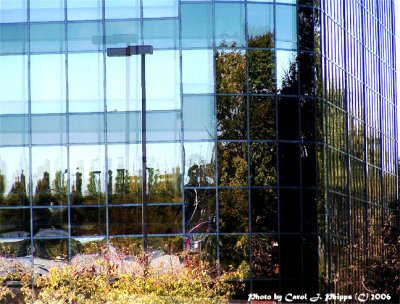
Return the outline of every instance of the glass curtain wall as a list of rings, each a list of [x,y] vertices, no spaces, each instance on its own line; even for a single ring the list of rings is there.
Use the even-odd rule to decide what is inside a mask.
[[[379,225],[397,195],[397,166],[394,91],[394,60],[391,56],[393,37],[389,0],[382,7],[370,0],[359,11],[360,1],[349,1],[348,10],[332,6],[334,1],[288,0],[0,0],[0,254],[3,259],[29,257],[33,263],[57,259],[71,260],[78,254],[92,254],[108,247],[123,252],[137,252],[142,242],[142,156],[140,57],[107,57],[106,48],[146,44],[154,46],[154,54],[146,55],[147,135],[147,182],[149,225],[149,247],[152,252],[178,252],[184,249],[197,254],[213,263],[218,259],[222,268],[245,266],[249,268],[243,298],[249,293],[317,292],[320,280],[347,267],[339,253],[341,246],[360,218],[375,218],[369,225]],[[333,233],[335,225],[353,217],[343,238]],[[366,35],[372,31],[360,29],[371,26],[377,35]],[[354,7],[357,18],[350,17]]]

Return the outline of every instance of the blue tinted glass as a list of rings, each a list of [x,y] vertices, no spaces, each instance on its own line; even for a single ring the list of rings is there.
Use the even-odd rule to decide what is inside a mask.
[[[255,37],[259,38],[269,36],[267,35],[273,36],[274,28],[274,8],[272,4],[263,4],[259,3],[255,4],[250,4],[249,2],[248,7],[248,33],[249,39],[255,38]],[[265,47],[269,47],[266,44]],[[250,41],[249,44],[250,47]]]
[[[0,23],[26,22],[27,18],[27,1],[25,0],[2,0],[0,3]]]
[[[86,1],[78,0],[68,0],[68,10],[67,14],[68,20],[87,20],[102,19],[102,0],[84,0]]]
[[[100,21],[91,21],[87,22],[72,22],[68,23],[68,51],[83,51],[102,50],[103,48],[102,25]]]
[[[18,24],[0,24],[0,54],[26,54],[28,46],[27,42],[28,32],[27,27],[27,23],[22,23]]]
[[[212,47],[212,35],[213,31],[212,26],[212,3],[191,3],[189,4],[182,4],[182,43],[183,47]]]
[[[224,45],[229,46],[245,46],[245,40],[244,38],[245,34],[245,7],[243,3],[215,3],[215,24],[216,46],[222,46]]]
[[[138,18],[140,15],[140,9],[139,0],[106,0],[105,3],[105,17],[108,19],[117,19],[134,18]]]
[[[64,20],[64,0],[30,0],[30,21],[59,21]]]
[[[144,44],[148,44],[153,45],[154,48],[177,48],[179,45],[179,38],[178,34],[179,24],[177,19],[173,20],[168,19],[164,20],[150,19],[152,20],[144,20]]]
[[[191,140],[210,139],[214,138],[215,134],[215,115],[214,98],[211,96],[193,95],[195,96],[185,96],[184,99],[183,109],[184,129],[184,136],[185,140]]]
[[[30,44],[32,53],[59,53],[65,50],[65,23],[30,23],[30,36],[31,42]]]
[[[146,18],[156,18],[163,17],[161,18],[170,17],[177,17],[178,15],[178,2],[180,1],[172,0],[145,0],[147,1],[143,1],[143,17]]]
[[[276,47],[279,48],[297,49],[297,28],[296,24],[297,20],[296,11],[296,6],[286,5],[276,5]]]

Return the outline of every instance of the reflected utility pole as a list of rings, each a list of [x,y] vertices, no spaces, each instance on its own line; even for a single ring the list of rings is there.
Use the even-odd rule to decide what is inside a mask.
[[[148,221],[147,198],[147,167],[146,134],[146,94],[145,71],[145,54],[153,54],[153,46],[149,45],[138,45],[136,46],[131,46],[116,48],[107,48],[107,56],[112,57],[125,57],[133,55],[141,55],[141,77],[142,99],[142,109],[141,113],[142,127],[142,224],[143,244],[143,248],[145,255],[145,260],[147,265],[148,238]]]

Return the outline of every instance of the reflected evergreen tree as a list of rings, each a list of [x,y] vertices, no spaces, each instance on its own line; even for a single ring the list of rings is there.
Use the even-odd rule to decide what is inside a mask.
[[[26,182],[24,173],[22,171],[21,175],[18,177],[12,186],[10,191],[6,197],[5,198],[4,203],[5,205],[14,206],[20,205],[25,206],[29,206],[29,199],[26,192]]]
[[[72,186],[71,193],[71,203],[74,204],[80,204],[83,202],[82,187],[82,173],[79,172],[79,168],[77,168],[77,170],[75,174],[75,182]]]
[[[35,194],[33,200],[35,205],[50,205],[54,204],[54,199],[51,192],[50,187],[50,177],[49,172],[45,171],[42,178],[37,181],[37,184],[35,190]]]
[[[0,205],[3,205],[4,201],[5,185],[5,175],[1,173],[3,172],[1,170],[0,173]]]

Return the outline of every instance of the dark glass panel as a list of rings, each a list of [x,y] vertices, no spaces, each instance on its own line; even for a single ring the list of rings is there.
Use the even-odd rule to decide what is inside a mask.
[[[278,278],[280,273],[279,256],[279,245],[277,236],[253,235],[251,238],[252,265],[252,275],[253,279]]]
[[[252,186],[268,186],[275,185],[277,181],[276,153],[276,145],[273,143],[256,143],[254,142],[250,144],[250,168],[251,182]]]
[[[253,233],[264,232],[278,232],[278,199],[277,194],[275,189],[251,189],[251,223],[252,227],[251,229]]]
[[[187,234],[185,237],[184,249],[186,253],[191,253],[194,257],[194,261],[196,264],[197,255],[204,261],[208,262],[210,265],[215,266],[217,259],[217,245],[216,236],[205,233],[193,233],[191,234]],[[192,262],[190,255],[186,261],[186,266],[190,266]]]
[[[302,257],[303,259],[302,250],[302,240],[301,236],[293,235],[281,235],[280,238],[279,248],[280,250],[280,274],[284,283],[282,285],[282,289],[284,293],[288,293],[301,292],[301,286],[297,283],[301,280],[302,274]]]
[[[105,208],[103,207],[97,207],[93,208],[71,208],[71,236],[88,236],[103,235],[106,233],[105,228],[106,219]]]
[[[185,154],[185,172],[184,181],[186,187],[198,187],[211,186],[215,184],[216,177],[215,176],[215,142],[191,142],[184,144]]]
[[[219,139],[247,139],[247,117],[246,112],[247,104],[245,96],[217,96],[217,130]]]
[[[316,100],[309,98],[301,98],[300,101],[301,128],[301,138],[305,141],[315,141],[316,139],[315,134],[316,128],[321,127],[317,123],[316,119],[321,119],[321,117],[316,117],[319,115],[323,115],[323,113],[316,113]]]
[[[247,185],[248,181],[247,175],[248,175],[247,147],[246,143],[240,142],[219,142],[218,145],[218,172],[219,184],[223,186],[227,185],[234,186],[242,186]]]
[[[142,210],[141,206],[139,207],[109,207],[109,233],[112,235],[119,235],[138,234],[142,234],[142,223],[141,218]]]
[[[278,120],[279,140],[299,140],[300,134],[300,123],[299,121],[300,117],[300,110],[299,99],[295,98],[286,97],[282,97],[278,99]]]
[[[248,19],[248,47],[255,47],[272,48],[274,44],[274,12],[272,4],[256,3],[248,3],[247,9]]]
[[[69,248],[70,246],[72,255],[74,255],[81,252],[81,246],[82,246],[80,242],[73,239],[70,240],[66,239],[34,239],[34,256],[43,259],[57,260],[62,259],[66,260],[68,258]]]
[[[12,262],[12,260],[8,262],[6,259],[20,257],[25,257],[31,254],[31,239],[22,238],[22,236],[20,240],[16,240],[14,236],[9,239],[3,238],[0,247],[0,259],[2,260],[2,264],[0,266],[0,271],[4,272],[15,271],[15,263]]]
[[[249,93],[258,94],[274,94],[276,89],[275,84],[275,60],[273,51],[255,50],[249,50],[248,53],[248,71]]]
[[[169,206],[168,205],[164,206],[148,206],[148,230],[149,234],[176,234],[182,232],[182,206],[178,205],[173,205]]]
[[[21,238],[26,237],[30,235],[30,209],[0,209],[0,234],[1,238]]]
[[[314,144],[304,143],[300,145],[300,153],[302,168],[302,186],[307,187],[316,187],[316,180],[317,170],[323,170],[323,168],[317,167],[316,151],[315,150],[316,148]],[[322,171],[321,174],[325,174]]]
[[[298,144],[280,143],[279,146],[279,181],[281,186],[300,186],[300,148]]]
[[[153,259],[161,256],[165,254],[170,254],[182,252],[182,247],[183,241],[181,236],[162,237],[158,237],[150,236],[148,239],[148,244],[149,248],[153,251],[153,255],[150,256],[151,259]],[[158,260],[161,262],[164,260]],[[158,264],[159,265],[160,264],[156,262],[156,264]]]
[[[316,191],[314,190],[309,190],[303,189],[302,194],[302,214],[303,218],[302,220],[303,232],[317,233],[318,226],[317,221],[317,212],[320,212],[320,210],[317,210],[317,201]]]
[[[299,49],[306,50],[314,50],[314,30],[317,25],[314,19],[313,12],[313,8],[298,6],[297,14],[299,31],[298,32],[298,39]],[[313,0],[301,0],[307,5],[312,5],[312,1]],[[306,3],[310,1],[311,3]],[[303,3],[298,3],[301,4]]]
[[[248,216],[249,210],[248,193],[247,189],[220,189],[218,193],[219,215],[219,226],[221,232],[249,232],[249,221]]]
[[[280,232],[300,232],[301,230],[302,217],[301,202],[300,190],[286,189],[280,189],[279,192],[280,216]]]
[[[270,139],[274,140],[276,137],[276,125],[275,121],[276,113],[275,102],[275,98],[271,97],[267,97],[252,96],[250,99],[250,139]]]
[[[207,95],[195,95],[193,96],[185,96],[183,99],[183,110],[184,132],[184,136],[185,140],[194,140],[211,139],[215,138],[215,114],[214,97]]]
[[[219,49],[216,54],[216,93],[242,93],[246,92],[246,60],[244,51],[227,50]],[[261,63],[261,73],[266,73]],[[257,61],[259,65],[262,59]]]
[[[47,208],[35,208],[33,211],[33,229],[35,238],[58,237],[68,237],[68,211],[67,207],[58,208],[52,207]]]
[[[9,147],[0,149],[0,204],[3,206],[15,206],[19,205],[26,206],[30,206],[29,197],[29,187],[28,189],[29,178],[27,175],[29,171],[29,153],[28,148],[22,147]]]
[[[185,189],[185,211],[186,231],[189,233],[200,233],[202,234],[210,232],[215,232],[216,226],[216,197],[215,190],[211,189]]]
[[[297,59],[299,71],[300,95],[315,95],[316,91],[316,68],[315,66],[316,62],[314,59],[314,54],[299,52]]]
[[[222,269],[227,270],[233,267],[233,269],[237,269],[239,266],[246,267],[250,267],[249,256],[250,256],[249,247],[249,237],[246,235],[221,235],[219,244],[220,248],[220,262]],[[244,277],[248,278],[249,274]]]

